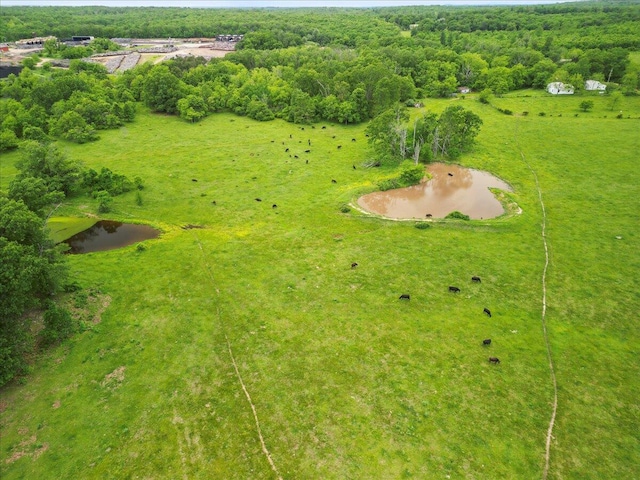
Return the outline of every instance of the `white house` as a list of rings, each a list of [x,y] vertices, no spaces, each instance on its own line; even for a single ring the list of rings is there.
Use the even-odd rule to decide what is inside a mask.
[[[462,94],[470,93],[471,89],[469,87],[465,86],[460,86],[462,87],[458,87],[458,91],[461,95]]]
[[[594,91],[599,91],[604,92],[606,89],[606,85],[595,80],[587,80],[585,83],[585,90]]]
[[[547,85],[547,91],[552,94],[574,94],[574,87],[569,84],[565,84],[561,82],[554,82]]]

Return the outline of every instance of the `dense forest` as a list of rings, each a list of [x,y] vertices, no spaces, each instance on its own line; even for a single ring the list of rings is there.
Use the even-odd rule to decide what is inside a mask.
[[[460,107],[446,111],[439,117],[428,113],[408,127],[406,110],[426,97],[449,97],[463,85],[481,93],[481,102],[517,89],[545,87],[551,81],[570,82],[579,94],[587,78],[607,82],[609,95],[636,95],[640,79],[640,69],[629,61],[629,53],[640,48],[640,4],[591,2],[565,5],[493,8],[419,7],[360,9],[213,10],[177,8],[108,8],[104,7],[48,8],[5,7],[0,10],[0,29],[6,42],[28,37],[52,35],[62,38],[81,33],[97,37],[89,47],[60,48],[54,40],[44,45],[47,57],[77,58],[88,52],[119,48],[106,38],[131,37],[210,37],[220,34],[245,34],[236,51],[222,58],[182,57],[158,64],[144,63],[120,75],[108,75],[103,66],[74,59],[68,69],[55,68],[48,61],[36,68],[38,57],[25,59],[23,71],[0,82],[0,152],[22,147],[24,158],[18,166],[20,172],[0,206],[3,275],[1,356],[3,365],[0,384],[24,369],[21,357],[27,349],[25,336],[14,333],[25,310],[35,305],[49,305],[48,296],[64,287],[59,256],[37,227],[48,211],[45,207],[79,191],[101,198],[105,209],[111,196],[134,187],[131,181],[109,171],[83,171],[79,165],[70,165],[51,141],[58,139],[81,143],[98,140],[100,130],[116,128],[134,120],[140,102],[154,111],[177,115],[192,123],[214,113],[228,111],[264,122],[277,118],[304,125],[321,120],[345,124],[369,122],[370,144],[382,159],[428,161],[438,156],[455,157],[470,145],[483,121]],[[24,218],[24,228],[14,231],[9,218]],[[64,315],[51,306],[53,321]]]

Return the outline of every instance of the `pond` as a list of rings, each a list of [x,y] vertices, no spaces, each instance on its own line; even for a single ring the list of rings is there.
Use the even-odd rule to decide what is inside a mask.
[[[67,253],[75,254],[79,254],[116,249],[145,240],[159,237],[160,231],[146,225],[132,224],[128,224],[120,222],[107,220],[100,220],[91,227],[63,241],[70,247]]]
[[[489,187],[509,191],[513,191],[508,184],[488,173],[453,165],[435,163],[426,168],[433,178],[421,184],[404,188],[372,193],[360,197],[357,202],[364,210],[394,219],[423,219],[429,215],[435,218],[443,218],[453,211],[459,211],[474,219],[484,219],[497,217],[504,213],[504,208],[489,189]]]

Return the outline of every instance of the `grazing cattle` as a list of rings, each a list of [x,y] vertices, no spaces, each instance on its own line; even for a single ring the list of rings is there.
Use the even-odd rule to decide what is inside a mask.
[[[322,126],[322,129],[326,129],[326,126]]]
[[[449,286],[448,288],[449,292],[455,293],[459,293],[460,291],[461,290],[457,287],[453,286]]]
[[[304,127],[300,127],[300,128],[303,132],[305,129]]]
[[[354,165],[352,166],[354,170],[356,170],[356,166]]]
[[[271,140],[271,143],[274,143],[275,141],[276,140]]]
[[[311,143],[310,139],[308,139],[308,140],[308,144],[310,147]]]
[[[477,276],[472,276],[471,281],[477,283],[481,283],[481,278]]]
[[[408,294],[403,294],[398,298],[401,300],[410,300],[410,295]]]
[[[432,218],[432,214],[429,213],[424,216],[427,218]]]
[[[277,204],[273,204],[272,207],[273,209],[277,208]]]
[[[356,142],[356,139],[354,138],[351,139],[352,142]]]
[[[292,138],[292,134],[289,135],[290,139]]]
[[[287,148],[286,147],[285,152],[289,152],[289,148]]]
[[[316,127],[312,125],[311,128],[313,129],[317,128]]]
[[[336,183],[338,182],[334,179],[332,179],[331,182],[335,184]]]
[[[308,150],[305,150],[305,153],[310,153],[310,149],[306,149]]]
[[[194,178],[193,180],[192,178],[192,182],[197,182],[198,180]]]
[[[485,308],[484,307],[483,312],[486,314],[490,317],[492,317],[492,315],[489,309]]]
[[[482,341],[484,346],[489,346],[491,343],[491,339],[486,339]]]
[[[309,162],[308,158],[306,161],[306,164],[310,163]]]
[[[342,147],[342,145],[338,145],[337,148],[337,149],[341,149]]]
[[[448,173],[448,176],[453,177],[453,174],[452,173]]]
[[[351,264],[351,268],[353,269],[357,267],[358,265],[358,263],[354,262]]]
[[[294,158],[297,158],[295,159],[299,158],[298,155],[294,155]]]
[[[489,357],[488,361],[493,364],[499,364],[500,362],[499,358],[495,357]]]
[[[333,135],[332,138],[335,139],[336,137],[336,135]]]
[[[255,198],[256,201],[260,202],[263,201],[259,198]]]
[[[215,200],[211,202],[213,205],[217,205],[217,204]]]

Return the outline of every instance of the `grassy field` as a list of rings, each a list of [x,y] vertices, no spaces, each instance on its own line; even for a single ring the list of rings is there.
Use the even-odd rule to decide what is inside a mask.
[[[145,242],[145,251],[129,248],[69,257],[77,281],[111,299],[99,324],[37,359],[31,375],[2,391],[0,470],[3,479],[36,478],[277,478],[261,449],[253,414],[233,365],[229,345],[257,413],[265,443],[281,478],[411,478],[540,479],[553,394],[541,321],[543,251],[540,206],[534,178],[522,156],[537,173],[546,209],[550,264],[547,279],[547,325],[558,384],[558,412],[551,449],[550,479],[637,479],[640,462],[638,333],[640,237],[637,154],[640,149],[640,100],[624,98],[624,119],[613,118],[605,97],[594,97],[595,108],[586,114],[579,110],[580,99],[521,94],[493,100],[494,106],[530,114],[509,116],[473,100],[425,101],[425,108],[440,111],[451,101],[460,102],[483,117],[484,124],[475,150],[459,160],[465,165],[490,171],[511,184],[522,215],[489,221],[435,222],[427,230],[414,229],[414,222],[391,222],[340,209],[393,173],[390,168],[362,168],[370,157],[363,126],[297,126],[278,121],[261,123],[223,113],[191,125],[172,117],[141,113],[135,123],[116,131],[103,132],[101,141],[88,145],[62,144],[69,156],[97,169],[103,166],[145,181],[142,205],[137,205],[134,192],[116,198],[109,218],[148,223],[164,230],[160,239]],[[97,211],[94,199],[80,198],[57,210],[56,215],[81,217]],[[1,158],[2,188],[11,180],[16,153]],[[449,284],[462,288],[458,295],[447,292]],[[489,355],[501,358],[499,366],[486,361]],[[185,224],[202,225],[202,229],[182,230]],[[494,339],[490,348],[480,345],[485,337]],[[412,295],[409,302],[397,300],[403,292]],[[482,284],[471,283],[472,274],[482,277]]]

